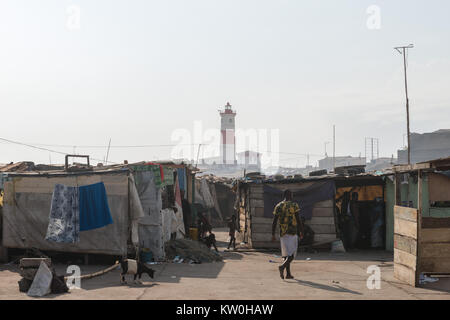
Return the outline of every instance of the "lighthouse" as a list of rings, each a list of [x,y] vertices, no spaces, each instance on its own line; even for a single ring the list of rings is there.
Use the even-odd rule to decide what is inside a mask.
[[[223,110],[219,110],[221,118],[221,142],[220,155],[223,165],[235,165],[236,163],[235,135],[235,122],[236,112],[232,110],[231,104],[228,101]]]

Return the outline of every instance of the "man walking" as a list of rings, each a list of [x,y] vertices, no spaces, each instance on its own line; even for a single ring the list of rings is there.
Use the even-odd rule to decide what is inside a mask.
[[[272,229],[272,241],[275,241],[275,233],[277,222],[280,224],[280,240],[282,256],[284,260],[283,264],[279,267],[280,277],[284,280],[284,270],[286,270],[286,279],[293,279],[290,269],[290,265],[297,253],[298,243],[303,237],[303,226],[302,221],[299,217],[300,208],[299,208],[298,204],[292,201],[292,192],[289,190],[285,190],[283,195],[284,199],[275,206],[273,214],[274,214]]]

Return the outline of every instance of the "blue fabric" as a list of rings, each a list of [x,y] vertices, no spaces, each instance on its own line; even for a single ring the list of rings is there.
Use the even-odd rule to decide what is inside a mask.
[[[183,168],[177,168],[177,173],[179,184],[180,190],[186,190],[185,181],[185,169]]]
[[[80,231],[85,231],[100,228],[113,223],[113,222],[108,204],[106,192],[103,182],[79,187],[79,197]]]

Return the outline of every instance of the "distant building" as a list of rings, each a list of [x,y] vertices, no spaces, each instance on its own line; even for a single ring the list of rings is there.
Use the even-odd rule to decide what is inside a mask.
[[[365,165],[366,163],[366,158],[364,157],[341,156],[339,156],[334,158],[332,157],[326,157],[323,159],[319,160],[319,169],[325,169],[328,171],[333,171],[335,166],[336,167],[341,167],[357,165]]]
[[[415,163],[428,161],[440,158],[450,157],[450,129],[442,129],[434,132],[421,134],[417,133],[411,133],[410,139],[411,147],[411,163]],[[403,150],[398,150],[398,164],[408,164],[408,149]]]
[[[397,159],[393,157],[389,158],[390,157],[381,157],[383,158],[378,158],[371,161],[366,165],[366,172],[379,171],[383,171],[381,170],[392,168],[393,165],[397,164]]]

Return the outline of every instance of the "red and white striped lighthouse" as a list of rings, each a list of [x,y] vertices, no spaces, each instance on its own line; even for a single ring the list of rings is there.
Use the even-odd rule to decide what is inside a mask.
[[[236,112],[232,110],[231,106],[228,101],[224,110],[219,110],[221,118],[221,146],[220,151],[221,155],[222,163],[228,165],[235,165],[236,163],[235,135],[235,120]]]

